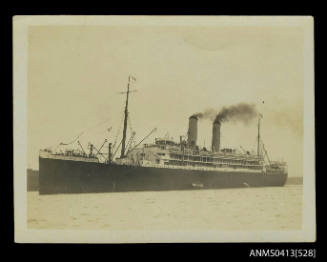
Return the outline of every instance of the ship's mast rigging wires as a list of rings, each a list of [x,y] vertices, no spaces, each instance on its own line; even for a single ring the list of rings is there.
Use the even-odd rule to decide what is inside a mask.
[[[269,159],[268,152],[266,150],[264,145],[262,141],[262,148],[263,152],[264,152],[269,164],[271,164],[270,157]]]
[[[98,123],[90,127],[85,129],[75,138],[71,141],[67,143],[61,142],[56,146],[56,151],[59,147],[59,149],[62,153],[62,149],[61,151],[60,146],[67,146],[73,144],[77,141],[77,143],[82,150],[84,154],[86,154],[84,148],[83,148],[81,143],[78,139],[90,130],[103,124],[108,122],[111,119],[106,119],[106,120],[98,122]],[[110,127],[106,130],[109,132],[111,131],[112,127]]]
[[[260,130],[261,132],[261,120],[263,117],[263,115],[261,114],[259,114],[258,123],[258,128],[257,145],[257,153],[258,157],[260,157],[262,156],[262,152],[264,153],[263,157],[266,157],[268,163],[270,166],[271,162],[267,151],[265,148],[263,141],[261,137]]]
[[[131,117],[129,112],[128,119],[128,124],[130,131],[131,134],[133,134],[133,130],[131,122]]]
[[[78,140],[80,136],[84,134],[84,131],[82,132],[74,139],[70,142],[66,143],[61,142],[59,145],[66,145],[64,146],[72,144],[77,140]]]
[[[119,127],[117,130],[117,132],[115,136],[114,144],[113,144],[112,148],[115,149],[118,139],[119,134],[122,126],[123,120],[124,119],[122,116],[121,121]]]
[[[262,114],[259,114],[258,123],[258,129],[257,144],[257,156],[259,157],[261,156],[260,143],[261,139],[260,137],[260,133],[261,119],[263,118]]]
[[[114,152],[112,157],[114,158],[122,142],[122,140],[121,140],[116,149]]]
[[[129,152],[134,141],[134,138],[136,134],[136,132],[132,132],[132,134],[127,144],[126,148],[126,152]]]

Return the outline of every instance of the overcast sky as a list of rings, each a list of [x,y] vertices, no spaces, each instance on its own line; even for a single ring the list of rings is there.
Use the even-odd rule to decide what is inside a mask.
[[[106,137],[113,142],[121,122],[125,97],[118,93],[126,89],[128,76],[132,74],[138,80],[130,87],[138,91],[131,94],[129,108],[132,128],[136,133],[136,141],[140,140],[154,128],[159,128],[146,142],[152,142],[155,137],[162,137],[167,133],[177,141],[180,135],[186,135],[189,115],[213,107],[218,110],[222,107],[243,102],[254,103],[263,115],[262,128],[262,137],[271,159],[284,159],[289,163],[289,176],[302,176],[303,130],[303,29],[296,27],[243,27],[145,26],[34,26],[29,29],[28,56],[28,167],[38,168],[38,150],[43,148],[72,140],[82,132],[86,133],[79,139],[85,148],[88,141],[93,142],[98,148]],[[242,147],[252,150],[256,150],[257,123],[255,121],[246,126],[240,123],[223,123],[221,131],[222,135],[221,142],[223,147]],[[212,123],[205,120],[199,122],[198,144],[210,147]],[[105,129],[113,127],[110,133]]]

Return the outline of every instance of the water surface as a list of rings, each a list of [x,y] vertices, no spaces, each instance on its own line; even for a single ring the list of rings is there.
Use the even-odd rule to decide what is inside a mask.
[[[28,227],[36,229],[112,229],[119,230],[128,229],[137,230],[144,229],[163,230],[178,229],[182,230],[195,229],[238,230],[295,230],[301,228],[302,218],[302,185],[288,185],[281,187],[226,189],[179,191],[137,192],[111,193],[79,194],[41,195],[36,192],[27,192],[28,210]]]

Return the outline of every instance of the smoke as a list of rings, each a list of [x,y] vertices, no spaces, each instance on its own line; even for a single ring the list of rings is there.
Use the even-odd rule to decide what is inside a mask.
[[[226,122],[230,121],[237,122],[242,122],[245,124],[251,123],[250,122],[259,115],[256,109],[255,104],[239,103],[239,104],[226,107],[224,107],[219,111],[220,110],[211,109],[207,109],[203,112],[197,113],[192,115],[193,117],[197,117],[199,119],[208,119],[215,122]]]
[[[252,104],[240,103],[240,104],[227,107],[223,107],[223,108],[217,115],[215,119],[215,122],[240,121],[244,123],[244,124],[248,124],[250,122],[259,115],[256,109],[254,104]]]
[[[199,119],[209,119],[213,121],[215,118],[218,112],[217,110],[213,109],[207,109],[203,112],[201,112],[193,114],[191,117],[195,117]]]

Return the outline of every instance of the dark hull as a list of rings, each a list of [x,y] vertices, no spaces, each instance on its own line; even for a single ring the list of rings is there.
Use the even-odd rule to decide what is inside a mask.
[[[267,186],[283,186],[287,179],[287,174],[282,173],[272,174],[262,174],[246,172],[238,173],[211,171],[174,169],[146,167],[137,167],[118,165],[66,160],[46,158],[39,157],[39,194],[69,193],[113,192],[140,191],[179,190],[193,189],[200,188],[204,189]]]

